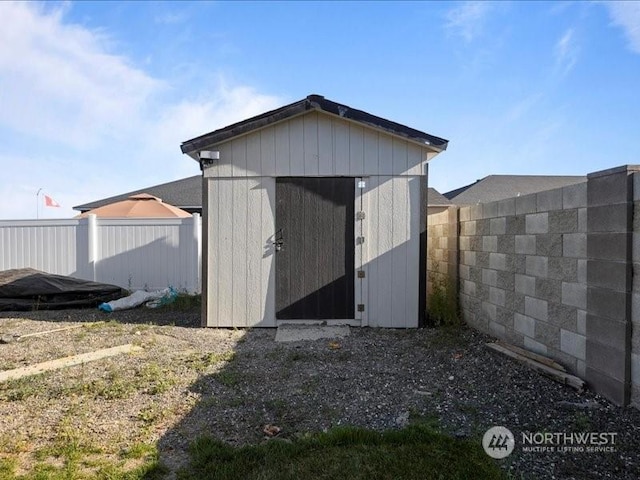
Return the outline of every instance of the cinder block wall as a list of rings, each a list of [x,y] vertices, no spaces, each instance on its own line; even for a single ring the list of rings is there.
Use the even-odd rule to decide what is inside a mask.
[[[444,210],[437,213],[429,213],[427,217],[427,260],[428,294],[431,294],[434,281],[440,281],[457,286],[458,278],[458,207],[454,206],[449,206]]]
[[[586,270],[586,237],[587,189],[584,183],[553,190],[490,203],[460,208],[460,267],[460,303],[464,320],[471,326],[514,344],[556,359],[573,372],[584,377],[586,352],[586,307],[587,303]]]
[[[632,313],[631,317],[632,321],[631,358],[631,403],[640,409],[640,173],[635,173],[633,177],[633,222],[632,245],[633,270],[632,293]]]

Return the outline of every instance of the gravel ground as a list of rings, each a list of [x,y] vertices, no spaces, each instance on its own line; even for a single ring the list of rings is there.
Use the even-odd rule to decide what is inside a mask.
[[[281,427],[280,437],[290,438],[304,432],[324,430],[336,425],[355,425],[379,430],[399,427],[420,419],[435,421],[451,435],[480,439],[489,426],[503,425],[515,433],[516,450],[499,463],[518,478],[583,479],[587,478],[640,479],[640,410],[619,408],[591,392],[580,394],[484,347],[490,338],[474,331],[351,329],[351,336],[334,341],[274,343],[275,329],[235,330],[198,328],[199,312],[153,311],[141,309],[109,314],[85,310],[49,312],[0,313],[0,335],[29,333],[81,323],[84,327],[0,345],[1,371],[64,356],[129,343],[143,347],[140,353],[115,357],[61,370],[23,381],[0,384],[0,455],[19,457],[22,472],[28,472],[36,461],[42,461],[44,448],[74,435],[95,448],[92,455],[104,460],[124,462],[125,452],[137,443],[157,442],[161,460],[173,471],[187,460],[186,447],[197,436],[207,434],[236,445],[265,441],[264,425]],[[612,432],[616,434],[615,452],[523,452],[520,440],[522,432]]]

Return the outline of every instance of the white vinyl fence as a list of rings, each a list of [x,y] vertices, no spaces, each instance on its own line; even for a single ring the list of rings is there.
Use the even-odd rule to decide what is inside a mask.
[[[155,290],[172,286],[178,290],[193,293],[200,292],[201,252],[201,216],[195,213],[191,218],[169,219],[100,219],[93,215],[82,219],[58,220],[0,220],[0,271],[28,267],[52,273],[117,285],[130,290],[142,289]]]

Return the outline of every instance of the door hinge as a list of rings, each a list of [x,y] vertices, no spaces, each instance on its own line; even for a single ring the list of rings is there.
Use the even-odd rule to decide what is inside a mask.
[[[361,211],[360,211],[356,213],[356,220],[364,220],[365,218],[365,212]]]
[[[358,304],[357,307],[357,311],[360,312],[364,312],[365,310],[365,305],[363,304]]]
[[[365,278],[365,271],[363,270],[358,270],[357,274],[357,278]]]
[[[365,237],[363,236],[358,236],[360,237],[356,237],[356,244],[359,245],[363,244],[365,241]]]

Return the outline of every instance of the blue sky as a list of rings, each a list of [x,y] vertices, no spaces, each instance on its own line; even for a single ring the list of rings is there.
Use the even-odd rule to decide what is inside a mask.
[[[55,199],[63,208],[40,208],[40,218],[72,217],[74,205],[200,173],[196,163],[180,153],[180,142],[314,93],[450,140],[449,149],[430,163],[430,185],[444,192],[491,174],[582,174],[624,164],[640,163],[640,2],[327,2],[88,2],[0,3],[0,184],[0,218],[35,218],[38,188]]]

